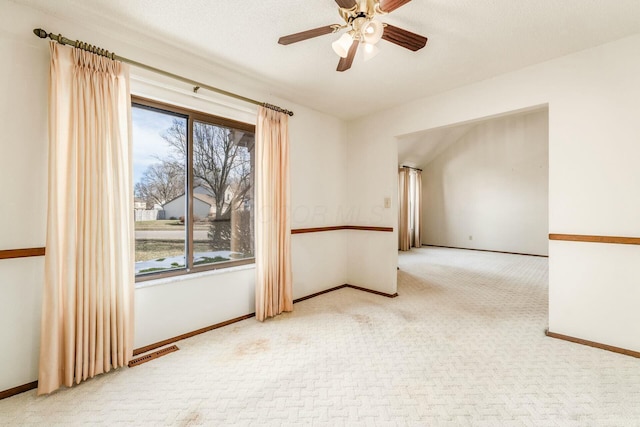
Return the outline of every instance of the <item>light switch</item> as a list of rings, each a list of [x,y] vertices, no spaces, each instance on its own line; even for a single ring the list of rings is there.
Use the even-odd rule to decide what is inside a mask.
[[[391,208],[391,198],[389,197],[385,197],[384,200],[384,207],[387,208]]]

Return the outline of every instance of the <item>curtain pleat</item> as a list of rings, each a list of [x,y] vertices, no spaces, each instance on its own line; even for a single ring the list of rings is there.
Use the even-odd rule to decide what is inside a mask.
[[[421,247],[422,243],[423,228],[422,213],[423,215],[422,200],[422,172],[416,169],[415,174],[414,197],[414,228],[413,232],[414,234],[413,239],[414,243],[414,247]]]
[[[47,229],[38,394],[49,393],[63,385],[70,386],[111,369],[126,366],[133,354],[133,293],[134,289],[133,246],[133,203],[130,134],[130,99],[128,66],[119,62],[52,42],[51,47],[49,130],[49,172]]]
[[[289,174],[289,154],[288,115],[259,106],[256,130],[256,165],[255,170],[256,204],[255,221],[256,297],[256,317],[260,322],[286,311],[293,311],[291,258],[290,243],[290,225],[289,202],[290,193]]]
[[[398,173],[399,193],[399,209],[398,232],[398,240],[399,238],[398,246],[399,250],[404,251],[410,250],[411,244],[411,239],[409,226],[410,220],[409,201],[410,193],[409,195],[410,182],[409,169],[405,168],[399,168]]]

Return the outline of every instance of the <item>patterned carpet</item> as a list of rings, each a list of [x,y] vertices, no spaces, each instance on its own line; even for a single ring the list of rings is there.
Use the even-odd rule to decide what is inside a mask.
[[[530,426],[640,426],[640,360],[543,336],[547,323],[547,258],[436,248],[420,248],[400,256],[398,298],[392,299],[346,288],[295,304],[295,311],[262,324],[252,318],[178,343],[180,350],[140,366],[108,374],[46,397],[36,398],[34,390],[0,402],[0,425],[76,425],[80,424],[125,425],[301,425]]]

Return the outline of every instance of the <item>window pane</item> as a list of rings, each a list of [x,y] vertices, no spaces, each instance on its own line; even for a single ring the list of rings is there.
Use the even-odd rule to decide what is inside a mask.
[[[185,179],[186,175],[187,119],[169,113],[133,106],[132,111],[134,185],[135,205],[135,271],[137,275],[155,273],[171,270],[185,268],[186,240],[185,221],[186,213]]]
[[[193,130],[194,210],[194,266],[254,257],[253,212],[253,187],[254,133],[238,130],[201,122],[194,122]]]

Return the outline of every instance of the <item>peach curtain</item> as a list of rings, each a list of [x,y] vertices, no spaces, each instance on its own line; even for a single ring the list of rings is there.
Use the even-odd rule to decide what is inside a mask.
[[[410,185],[410,180],[409,169],[405,168],[399,168],[398,175],[399,212],[398,227],[398,249],[402,251],[406,251],[410,250],[411,244],[411,239],[409,226],[410,218],[409,203],[410,191],[409,193]]]
[[[414,200],[414,214],[413,247],[421,247],[422,243],[421,241],[423,233],[423,226],[422,215],[423,211],[422,206],[422,173],[419,169],[415,171]]]
[[[289,207],[290,188],[289,179],[289,152],[288,115],[263,107],[259,107],[256,131],[256,174],[255,178],[256,194],[255,256],[256,260],[256,317],[260,322],[286,311],[293,311],[290,239],[291,233]]]
[[[130,136],[130,100],[128,66],[119,62],[52,42],[51,53],[49,107],[49,155],[48,214],[38,393],[50,393],[63,385],[68,387],[113,368],[126,366],[132,356],[133,336],[133,205]]]

